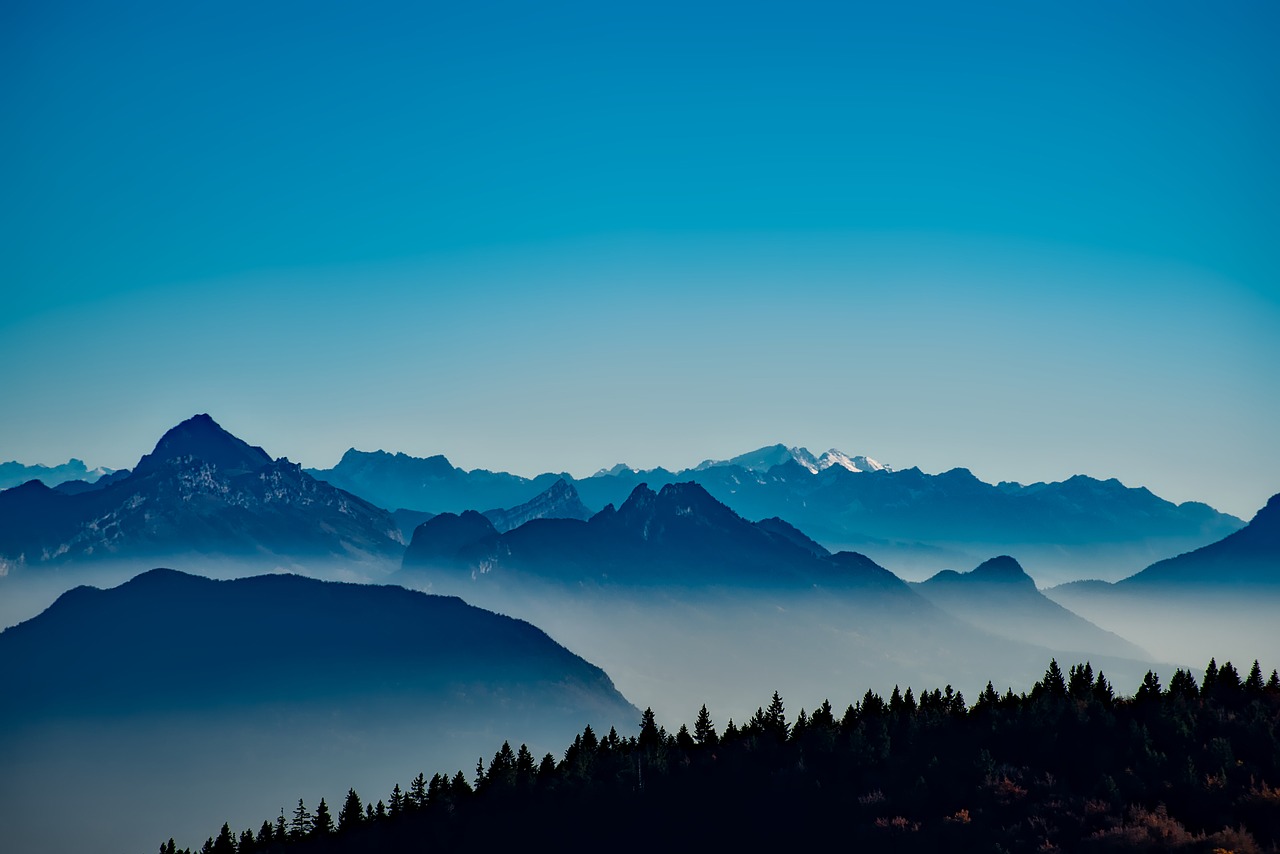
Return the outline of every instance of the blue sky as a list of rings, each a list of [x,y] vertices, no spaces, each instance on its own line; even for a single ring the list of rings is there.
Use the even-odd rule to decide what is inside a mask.
[[[676,467],[778,441],[841,449],[932,472],[964,465],[986,480],[1108,476],[1249,517],[1280,485],[1274,425],[1280,422],[1280,63],[1276,4],[1115,3],[879,4],[578,4],[68,3],[16,0],[0,10],[0,458],[131,466],[166,427],[200,410],[274,454],[327,467],[349,446],[445,454],[462,466],[584,474],[615,462]]]

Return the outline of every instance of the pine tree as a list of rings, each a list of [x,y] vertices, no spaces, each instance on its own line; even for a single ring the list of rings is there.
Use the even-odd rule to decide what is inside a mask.
[[[1090,662],[1087,662],[1083,665],[1074,665],[1070,667],[1067,689],[1069,696],[1076,700],[1087,700],[1092,693],[1093,685],[1093,673]]]
[[[1244,686],[1245,691],[1252,696],[1259,696],[1263,693],[1265,686],[1259,662],[1255,659],[1253,663],[1248,676],[1245,681]]]
[[[515,776],[516,784],[521,787],[526,787],[534,781],[537,771],[535,761],[526,744],[522,743],[516,755],[515,766]]]
[[[261,849],[267,847],[274,841],[274,830],[270,821],[264,821],[257,834],[256,841]]]
[[[1066,684],[1061,670],[1056,659],[1052,659],[1044,677],[1043,684],[1044,693],[1053,698],[1066,698]]]
[[[331,835],[334,831],[334,827],[332,818],[324,798],[322,797],[316,811],[313,822],[312,835],[321,837]]]
[[[235,840],[228,823],[224,823],[211,849],[212,854],[235,854],[236,850]]]
[[[1216,693],[1219,670],[1215,658],[1211,657],[1201,684],[1201,693],[1205,696],[1212,696]]]
[[[1098,677],[1095,683],[1093,693],[1094,698],[1104,706],[1110,708],[1113,704],[1115,699],[1113,689],[1102,671],[1099,671]]]
[[[397,782],[394,787],[391,794],[388,811],[390,817],[395,818],[399,816],[404,809],[405,798]]]
[[[686,726],[682,723],[676,735],[676,743],[679,748],[687,752],[693,750],[696,746],[693,736],[689,732]]]
[[[246,829],[240,834],[239,841],[236,847],[236,854],[255,854],[256,850],[254,835],[252,830]]]
[[[1159,680],[1158,675],[1149,669],[1145,675],[1141,684],[1136,693],[1134,698],[1137,703],[1159,700],[1162,694],[1162,689]]]
[[[1194,677],[1189,671],[1178,668],[1171,679],[1167,692],[1169,696],[1189,700],[1196,699],[1199,695],[1199,690]]]
[[[703,704],[695,721],[694,739],[697,744],[703,746],[715,746],[717,742],[717,735],[711,718],[705,704]]]
[[[304,837],[310,833],[313,827],[313,818],[311,814],[305,807],[303,800],[300,797],[297,808],[294,810],[289,830],[289,836],[293,839],[299,839]]]
[[[1265,687],[1266,691],[1272,693],[1280,692],[1280,673],[1274,668]]]
[[[465,778],[462,771],[460,769],[453,778],[450,791],[456,797],[472,794],[473,790]]]
[[[643,713],[640,725],[639,747],[647,751],[661,746],[663,740],[659,734],[655,716],[651,708],[647,707]]]
[[[420,772],[411,783],[410,792],[405,804],[406,811],[419,811],[426,808],[427,802],[426,781],[422,772]]]
[[[363,808],[360,798],[353,788],[350,789],[340,810],[338,820],[338,830],[342,832],[348,831],[360,825],[363,820]]]

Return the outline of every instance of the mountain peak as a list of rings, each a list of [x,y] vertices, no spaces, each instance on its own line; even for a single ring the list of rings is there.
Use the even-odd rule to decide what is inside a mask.
[[[1013,583],[1034,582],[1015,558],[1007,555],[1000,555],[983,562],[968,574],[975,580],[979,579],[992,582]]]
[[[152,453],[142,457],[134,473],[142,474],[155,469],[169,460],[185,457],[192,457],[226,470],[254,471],[272,462],[271,458],[262,448],[250,445],[226,431],[207,414],[197,414],[167,431],[160,439]]]

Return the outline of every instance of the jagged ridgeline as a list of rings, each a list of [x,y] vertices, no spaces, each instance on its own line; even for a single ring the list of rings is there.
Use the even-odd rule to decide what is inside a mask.
[[[348,791],[309,806],[304,800],[237,834],[227,824],[199,850],[229,854],[454,850],[493,851],[526,848],[563,851],[758,850],[820,846],[850,850],[937,851],[1266,851],[1280,841],[1280,675],[1265,679],[1257,662],[1243,675],[1231,664],[1211,661],[1201,678],[1178,668],[1166,686],[1150,671],[1132,697],[1119,697],[1106,677],[1087,662],[1062,670],[1055,659],[1028,694],[999,693],[989,684],[971,705],[950,689],[893,691],[888,700],[871,692],[841,712],[827,703],[791,714],[777,692],[746,721],[717,723],[704,705],[691,725],[668,731],[646,709],[635,733],[582,731],[558,758],[505,744],[470,772],[424,774],[375,794]],[[160,854],[179,851],[170,839]]]

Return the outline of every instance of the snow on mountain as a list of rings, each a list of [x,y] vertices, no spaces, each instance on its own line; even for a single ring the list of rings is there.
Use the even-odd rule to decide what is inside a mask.
[[[693,469],[699,471],[721,466],[738,466],[753,471],[767,471],[775,466],[793,461],[814,474],[836,465],[853,472],[892,470],[887,466],[862,455],[850,456],[833,447],[818,457],[805,448],[797,446],[787,447],[781,444],[762,448],[725,460],[705,460]]]

